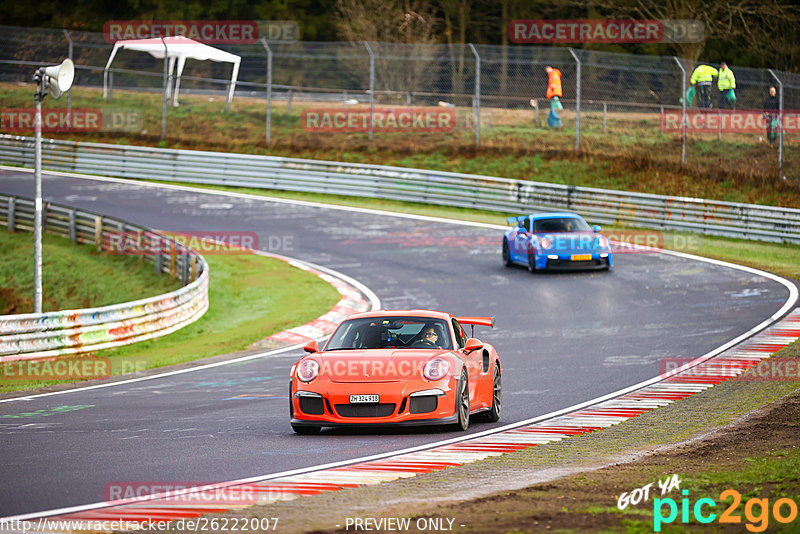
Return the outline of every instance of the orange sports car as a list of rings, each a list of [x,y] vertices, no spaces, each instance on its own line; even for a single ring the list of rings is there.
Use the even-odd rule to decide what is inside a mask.
[[[322,427],[378,425],[382,426],[450,425],[466,431],[472,415],[488,421],[499,421],[502,400],[501,367],[495,347],[466,335],[462,325],[494,326],[492,317],[454,317],[447,313],[422,310],[380,311],[351,315],[339,325],[321,350],[313,340],[304,347],[308,353],[292,367],[290,385],[290,417],[293,430],[301,434],[317,433]]]

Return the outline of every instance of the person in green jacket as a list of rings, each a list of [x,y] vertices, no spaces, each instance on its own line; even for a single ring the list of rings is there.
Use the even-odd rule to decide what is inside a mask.
[[[731,96],[731,92],[735,89],[736,85],[735,77],[731,69],[728,68],[726,62],[722,61],[718,73],[718,80],[717,84],[719,91],[718,105],[720,109],[733,109],[733,103],[735,100]]]
[[[711,107],[711,100],[710,89],[713,79],[711,78],[719,76],[717,69],[709,65],[701,64],[694,70],[689,82],[695,87],[699,98],[699,107],[707,109]]]

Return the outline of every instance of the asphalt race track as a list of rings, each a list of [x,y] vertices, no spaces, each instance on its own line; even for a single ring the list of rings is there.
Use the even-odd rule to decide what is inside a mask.
[[[778,282],[741,270],[671,255],[648,253],[616,255],[612,272],[532,275],[522,268],[503,268],[500,258],[501,230],[333,208],[161,188],[140,184],[44,175],[44,199],[115,216],[153,228],[172,231],[257,232],[261,249],[305,260],[335,269],[364,283],[379,296],[384,309],[431,308],[462,315],[494,315],[497,328],[476,330],[476,335],[497,346],[503,365],[504,409],[500,424],[471,424],[472,433],[564,408],[657,376],[661,358],[699,356],[744,333],[777,311],[787,299],[790,291]],[[274,356],[131,384],[0,403],[0,517],[103,501],[105,484],[124,481],[212,482],[269,474],[419,445],[459,435],[448,431],[420,430],[388,432],[328,430],[317,436],[296,436],[289,427],[287,400],[288,372],[301,353],[300,349]],[[33,174],[0,169],[0,192],[34,197]]]

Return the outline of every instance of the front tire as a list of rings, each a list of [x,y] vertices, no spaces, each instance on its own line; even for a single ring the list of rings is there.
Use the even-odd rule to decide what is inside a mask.
[[[496,363],[493,379],[493,390],[492,405],[489,411],[483,413],[484,420],[491,422],[495,422],[499,421],[502,409],[502,395],[501,374],[499,366]]]
[[[468,380],[466,370],[463,370],[459,382],[459,388],[458,395],[456,399],[456,410],[458,417],[456,425],[457,430],[465,431],[468,429],[470,417],[469,393]]]
[[[534,273],[537,271],[535,254],[533,249],[529,247],[528,252],[528,268],[529,272]]]

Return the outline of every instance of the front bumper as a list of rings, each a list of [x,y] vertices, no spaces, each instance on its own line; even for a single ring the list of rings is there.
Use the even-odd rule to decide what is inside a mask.
[[[396,426],[441,425],[457,422],[456,403],[457,377],[449,377],[436,382],[426,383],[411,382],[369,383],[335,383],[324,380],[309,384],[292,380],[290,384],[290,406],[291,424],[298,426]],[[379,403],[350,403],[350,395],[370,395],[379,394]],[[421,396],[412,394],[437,388],[441,393]]]
[[[537,269],[548,270],[560,270],[564,271],[573,270],[602,270],[607,269],[613,265],[612,253],[591,253],[591,260],[571,260],[572,256],[580,253],[576,252],[574,253],[542,253],[536,255],[535,260]],[[608,254],[603,258],[601,254]],[[550,257],[555,256],[556,258]]]

